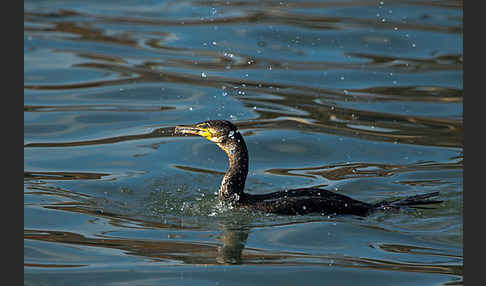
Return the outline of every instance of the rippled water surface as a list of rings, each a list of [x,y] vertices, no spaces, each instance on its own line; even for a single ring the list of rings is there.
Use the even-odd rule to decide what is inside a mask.
[[[29,285],[92,285],[96,284],[159,285],[294,285],[304,282],[310,285],[463,285],[463,177],[463,96],[462,1],[121,1],[24,1],[24,284]],[[250,155],[250,170],[246,186],[249,193],[262,193],[287,188],[321,186],[369,203],[439,190],[442,203],[434,209],[374,214],[368,217],[307,215],[303,216],[268,215],[221,208],[215,195],[227,166],[226,155],[212,143],[202,138],[173,136],[175,125],[199,122],[209,119],[222,119],[234,121],[245,137]]]

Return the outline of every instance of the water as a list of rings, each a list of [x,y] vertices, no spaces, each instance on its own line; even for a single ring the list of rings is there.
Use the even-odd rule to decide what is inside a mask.
[[[89,284],[170,285],[294,285],[305,281],[310,285],[334,284],[343,285],[463,285],[463,219],[462,1],[115,1],[24,1],[24,285],[84,285]],[[349,216],[283,216],[252,213],[221,207],[215,195],[227,166],[226,155],[212,143],[202,138],[173,136],[173,126],[199,122],[209,119],[232,120],[244,135],[250,154],[250,170],[246,186],[249,193],[262,193],[287,188],[321,186],[369,203],[439,190],[443,203],[437,208],[412,212],[380,213],[364,218]]]

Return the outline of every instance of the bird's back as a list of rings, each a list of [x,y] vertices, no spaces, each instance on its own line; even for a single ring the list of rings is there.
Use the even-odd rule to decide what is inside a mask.
[[[284,190],[260,195],[246,194],[240,202],[241,206],[249,209],[280,214],[290,215],[314,213],[318,213],[323,215],[340,214],[351,214],[361,216],[366,216],[373,207],[373,205],[353,199],[347,196],[335,193],[327,190],[315,188],[305,188],[299,189]]]

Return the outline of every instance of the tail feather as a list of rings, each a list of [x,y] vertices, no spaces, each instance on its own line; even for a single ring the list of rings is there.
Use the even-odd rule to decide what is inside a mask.
[[[403,207],[424,208],[420,205],[426,205],[442,203],[444,201],[438,200],[429,200],[429,198],[437,197],[439,194],[439,192],[431,192],[433,193],[422,194],[408,197],[404,199],[399,199],[392,201],[383,201],[378,203],[374,205],[374,209],[380,209],[384,210],[391,209],[398,209]]]

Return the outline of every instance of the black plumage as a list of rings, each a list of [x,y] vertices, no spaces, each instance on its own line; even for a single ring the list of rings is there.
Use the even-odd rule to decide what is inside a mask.
[[[374,211],[381,210],[399,209],[405,207],[412,207],[420,205],[441,203],[437,200],[428,200],[429,198],[438,196],[438,192],[414,196],[389,202],[385,201],[374,204],[358,201],[347,196],[319,188],[304,188],[278,191],[266,194],[249,194],[244,192],[246,178],[248,173],[249,160],[247,147],[242,136],[236,127],[231,122],[223,120],[211,120],[189,126],[178,126],[174,129],[176,134],[189,134],[202,136],[218,145],[228,155],[229,167],[223,179],[218,192],[219,200],[232,206],[273,213],[289,215],[315,213],[326,215],[335,214],[349,214],[361,216],[365,216]]]

